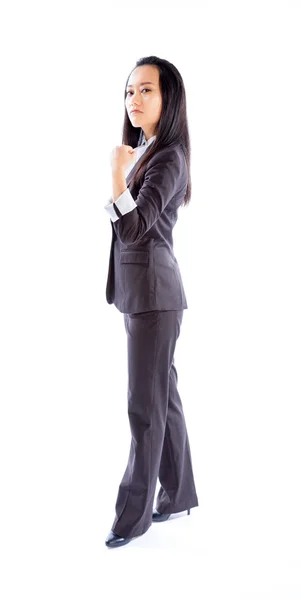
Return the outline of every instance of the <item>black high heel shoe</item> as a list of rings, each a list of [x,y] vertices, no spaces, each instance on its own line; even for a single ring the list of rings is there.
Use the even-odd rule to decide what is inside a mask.
[[[161,513],[159,512],[155,509],[155,512],[153,512],[152,517],[152,521],[154,522],[158,522],[165,521],[170,517],[172,513],[168,514]],[[187,513],[189,516],[190,512],[190,509],[187,509]]]
[[[111,531],[107,537],[105,541],[106,546],[112,548],[118,547],[126,544],[130,542],[133,538],[124,538],[120,536],[119,536]]]

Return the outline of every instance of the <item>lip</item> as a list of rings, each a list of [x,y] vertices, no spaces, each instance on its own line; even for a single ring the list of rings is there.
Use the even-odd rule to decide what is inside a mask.
[[[138,110],[132,110],[131,113],[132,114],[138,113],[142,113],[142,111]]]

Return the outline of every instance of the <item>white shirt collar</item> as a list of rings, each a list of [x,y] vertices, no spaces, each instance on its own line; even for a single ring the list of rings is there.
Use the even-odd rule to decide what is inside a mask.
[[[146,141],[145,137],[143,133],[143,137],[141,145],[144,146],[148,146],[156,137],[156,135],[153,136],[147,140]]]

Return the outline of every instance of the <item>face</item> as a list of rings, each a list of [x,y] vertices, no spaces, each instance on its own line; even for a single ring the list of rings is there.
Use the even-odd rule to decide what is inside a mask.
[[[126,90],[126,95],[125,104],[128,115],[131,122],[134,127],[141,127],[147,140],[155,134],[155,128],[160,118],[162,106],[162,98],[159,83],[159,70],[154,65],[144,65],[135,68],[132,72],[129,78]],[[142,112],[131,113],[131,111],[135,108]]]

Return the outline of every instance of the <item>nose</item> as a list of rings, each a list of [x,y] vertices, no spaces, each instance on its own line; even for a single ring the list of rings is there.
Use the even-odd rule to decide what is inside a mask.
[[[141,102],[139,95],[139,93],[133,92],[128,98],[130,109],[137,108],[139,111]]]

